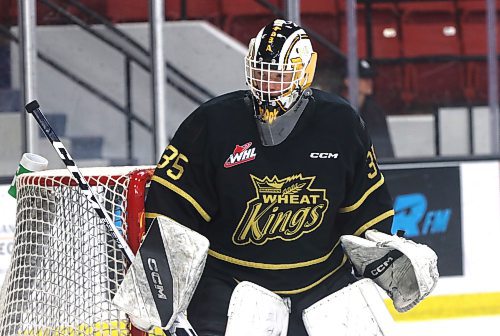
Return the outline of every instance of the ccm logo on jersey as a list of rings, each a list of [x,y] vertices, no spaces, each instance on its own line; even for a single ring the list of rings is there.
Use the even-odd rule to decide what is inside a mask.
[[[161,280],[160,275],[158,272],[158,268],[156,260],[152,258],[148,258],[147,262],[149,269],[151,272],[151,277],[155,287],[157,291],[157,298],[166,300],[168,298],[167,297],[164,293],[164,287]]]
[[[339,154],[337,153],[325,153],[313,152],[311,153],[310,154],[310,158],[317,159],[327,159],[332,158],[336,159],[337,158]]]
[[[234,150],[232,154],[228,157],[224,164],[224,168],[229,168],[240,164],[254,160],[256,156],[255,148],[249,148],[252,146],[252,142],[248,142],[242,146],[236,145]]]

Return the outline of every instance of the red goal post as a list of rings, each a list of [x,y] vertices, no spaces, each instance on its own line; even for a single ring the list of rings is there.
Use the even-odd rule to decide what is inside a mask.
[[[132,328],[126,314],[118,310],[111,302],[127,268],[126,260],[106,226],[102,223],[75,180],[69,174],[68,170],[49,170],[42,172],[20,175],[17,180],[17,200],[16,225],[11,262],[0,293],[0,336],[23,335],[145,335]],[[80,169],[99,201],[121,233],[125,236],[132,250],[137,251],[145,231],[144,212],[144,202],[148,183],[153,173],[153,166],[113,167],[87,168]],[[150,335],[165,335],[159,328]]]

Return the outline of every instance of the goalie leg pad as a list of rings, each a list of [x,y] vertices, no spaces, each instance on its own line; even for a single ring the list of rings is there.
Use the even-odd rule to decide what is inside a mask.
[[[147,329],[154,325],[168,330],[182,311],[186,310],[199,281],[205,265],[209,244],[208,240],[198,233],[166,217],[157,217],[151,226],[132,264],[129,268],[113,300],[116,306],[131,316],[132,323],[135,321],[140,329]]]
[[[341,237],[342,244],[357,273],[364,277],[373,279],[392,299],[395,309],[400,312],[405,312],[412,308],[427,296],[434,289],[439,276],[437,266],[437,256],[434,251],[427,246],[394,235],[390,235],[374,230],[368,230],[365,234],[366,239],[357,236],[347,235]]]
[[[287,334],[289,315],[289,307],[287,300],[268,290],[251,282],[243,281],[236,286],[231,297],[228,312],[228,321],[226,329],[225,336],[286,336]]]
[[[302,315],[305,327],[309,336],[322,336],[332,334],[339,336],[386,336],[393,335],[394,322],[383,301],[376,285],[371,279],[363,279],[352,284],[326,297],[304,310]]]

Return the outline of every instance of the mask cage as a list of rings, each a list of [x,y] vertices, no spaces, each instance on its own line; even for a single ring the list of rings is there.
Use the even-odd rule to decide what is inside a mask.
[[[245,57],[245,70],[246,82],[254,96],[261,101],[270,102],[276,102],[285,97],[289,96],[299,86],[301,81],[305,75],[305,70],[301,62],[293,62],[282,64],[258,61]]]

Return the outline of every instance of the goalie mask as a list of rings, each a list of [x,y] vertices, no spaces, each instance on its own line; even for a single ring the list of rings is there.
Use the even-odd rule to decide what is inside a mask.
[[[245,58],[245,67],[246,83],[256,101],[256,113],[260,120],[267,123],[273,123],[278,117],[291,108],[302,95],[305,90],[310,86],[314,76],[317,55],[313,50],[309,37],[303,29],[291,22],[278,19],[261,29],[257,36],[250,41],[248,52]]]

